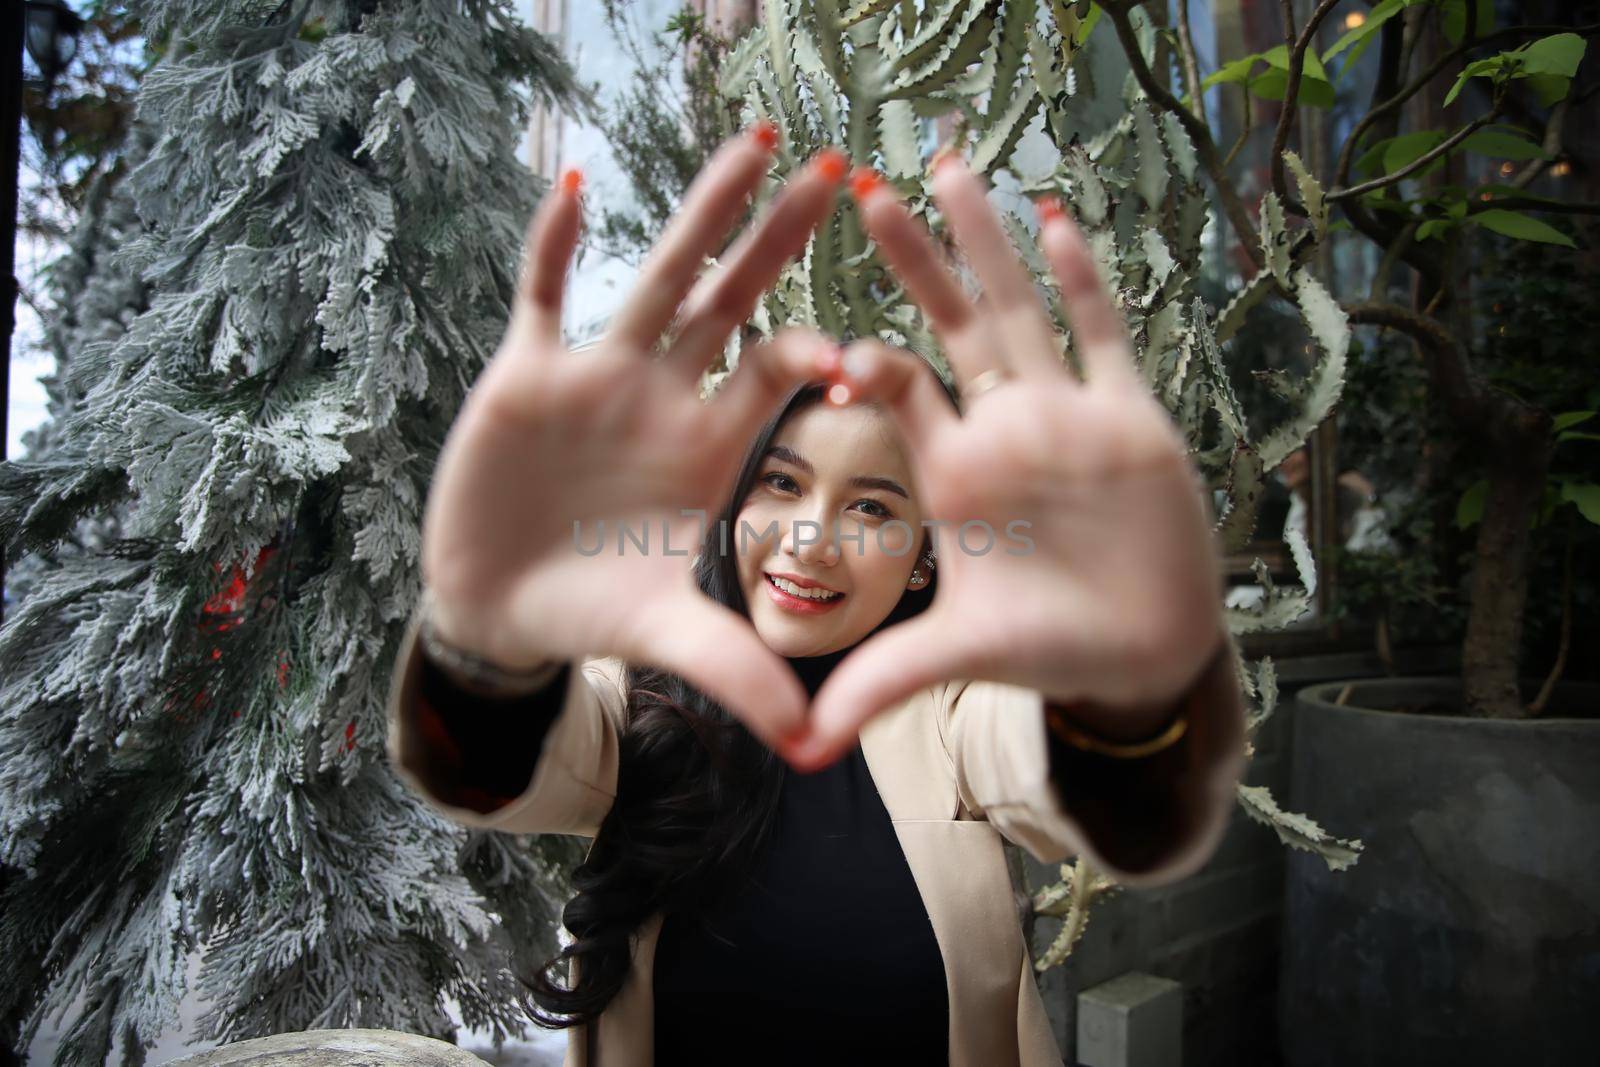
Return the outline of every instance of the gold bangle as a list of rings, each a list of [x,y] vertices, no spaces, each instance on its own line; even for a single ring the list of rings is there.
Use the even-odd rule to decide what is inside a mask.
[[[1068,722],[1055,707],[1046,705],[1046,720],[1051,730],[1064,741],[1081,750],[1119,759],[1134,759],[1146,757],[1170,747],[1184,735],[1188,726],[1188,715],[1182,711],[1156,736],[1140,742],[1113,742],[1091,734]]]

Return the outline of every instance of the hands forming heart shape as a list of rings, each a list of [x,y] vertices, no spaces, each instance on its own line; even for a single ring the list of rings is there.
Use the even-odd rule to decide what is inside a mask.
[[[1212,656],[1221,638],[1220,573],[1202,488],[1177,429],[1135,373],[1131,341],[1074,222],[1045,204],[1039,241],[1060,287],[1083,377],[1063,363],[1049,314],[976,177],[952,154],[935,167],[932,192],[984,294],[971,300],[925,228],[871,171],[851,182],[864,227],[939,337],[962,392],[979,376],[998,381],[957,416],[919,356],[868,339],[840,348],[815,330],[790,326],[746,350],[711,402],[700,400],[699,378],[833,205],[848,164],[829,148],[801,167],[710,274],[698,276],[767,172],[777,131],[761,123],[721,146],[695,181],[599,344],[575,356],[563,346],[560,323],[567,268],[577,243],[582,208],[574,174],[564,178],[535,212],[524,248],[524,274],[501,347],[469,393],[441,452],[423,523],[422,567],[442,637],[508,667],[607,654],[672,670],[717,701],[799,768],[815,768],[838,758],[869,719],[924,686],[959,677],[1035,687],[1051,700],[1125,709],[1126,737],[1144,734]],[[865,639],[830,675],[814,700],[746,618],[705,596],[687,563],[701,525],[691,510],[718,513],[752,437],[794,387],[819,378],[844,384],[851,403],[879,403],[905,439],[926,516],[944,521],[934,601],[920,615]],[[972,519],[998,530],[1025,519],[1033,546],[1027,554],[961,552],[943,539]],[[602,527],[666,532],[649,550],[579,552],[573,529]]]

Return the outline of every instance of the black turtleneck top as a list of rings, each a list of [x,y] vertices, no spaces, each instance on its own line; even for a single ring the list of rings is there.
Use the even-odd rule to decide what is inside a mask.
[[[712,916],[666,915],[654,960],[655,1050],[659,1063],[747,1062],[758,1051],[762,1062],[789,1064],[947,1064],[948,1010],[944,962],[925,907],[859,743],[833,764],[809,775],[785,766],[776,821],[747,882],[730,903]],[[822,656],[788,659],[812,696],[849,648]]]

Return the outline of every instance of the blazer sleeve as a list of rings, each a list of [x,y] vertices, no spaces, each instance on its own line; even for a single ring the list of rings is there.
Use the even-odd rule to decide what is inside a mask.
[[[1246,762],[1245,714],[1231,653],[1225,646],[1183,697],[1191,723],[1181,740],[1161,752],[1139,760],[1122,760],[1086,753],[1059,740],[1045,723],[1043,695],[1037,690],[987,681],[951,681],[941,701],[941,720],[955,768],[960,799],[976,817],[988,819],[1005,837],[1049,864],[1079,853],[1125,886],[1146,887],[1170,883],[1195,873],[1209,860],[1226,829]]]
[[[447,818],[471,827],[513,833],[560,833],[594,837],[615,797],[620,738],[625,720],[625,663],[616,657],[590,657],[566,667],[544,691],[503,700],[478,697],[456,686],[425,656],[417,638],[419,618],[413,613],[397,653],[387,700],[387,753],[401,780]]]

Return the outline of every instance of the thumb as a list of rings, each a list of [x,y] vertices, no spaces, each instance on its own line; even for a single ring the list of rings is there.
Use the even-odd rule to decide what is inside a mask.
[[[921,689],[949,678],[970,676],[977,666],[975,654],[952,646],[950,635],[957,632],[933,607],[872,637],[837,665],[814,698],[808,733],[786,745],[781,754],[799,770],[816,770],[831,763],[853,744],[867,722]]]
[[[804,725],[808,696],[791,667],[762,641],[748,620],[736,612],[705,597],[698,589],[678,592],[644,603],[633,616],[636,632],[644,637],[623,650],[624,657],[674,672],[736,716],[767,746],[776,750]]]

